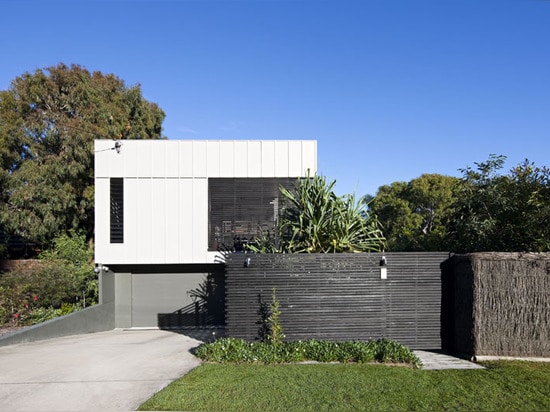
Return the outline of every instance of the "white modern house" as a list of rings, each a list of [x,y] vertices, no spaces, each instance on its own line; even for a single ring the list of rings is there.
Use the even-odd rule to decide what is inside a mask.
[[[298,178],[317,172],[317,142],[313,140],[239,141],[211,140],[128,140],[120,142],[98,139],[95,143],[95,259],[100,278],[100,304],[114,303],[115,328],[164,327],[190,326],[207,323],[198,307],[205,303],[201,293],[223,284],[223,265],[219,264],[220,250],[240,250],[242,243],[273,228],[277,219],[279,204],[279,186],[292,187]]]

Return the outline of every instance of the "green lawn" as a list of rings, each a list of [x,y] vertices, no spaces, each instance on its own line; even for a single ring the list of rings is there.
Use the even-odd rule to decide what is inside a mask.
[[[235,411],[316,411],[320,410],[343,411],[370,410],[381,411],[415,410],[496,411],[510,410],[519,411],[550,411],[550,363],[519,362],[485,362],[486,370],[456,370],[428,371],[396,366],[364,364],[244,365],[204,364],[170,385],[141,406],[139,410]]]

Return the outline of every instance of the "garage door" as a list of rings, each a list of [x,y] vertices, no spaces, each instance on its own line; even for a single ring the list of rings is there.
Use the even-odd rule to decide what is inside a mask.
[[[202,273],[141,273],[132,275],[132,300],[132,327],[150,327],[173,328],[192,326],[200,319],[200,311],[197,306],[203,303],[198,299],[192,299],[189,292],[200,289],[200,284],[206,282],[206,275]]]

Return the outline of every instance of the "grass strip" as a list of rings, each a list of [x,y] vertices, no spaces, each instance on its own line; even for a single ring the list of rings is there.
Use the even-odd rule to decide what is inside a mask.
[[[537,411],[550,410],[550,364],[543,363],[499,361],[483,363],[488,368],[484,370],[455,370],[427,371],[403,367],[392,367],[384,365],[362,364],[227,365],[204,364],[158,393],[141,406],[139,410],[246,411],[403,411],[407,410],[446,411]]]

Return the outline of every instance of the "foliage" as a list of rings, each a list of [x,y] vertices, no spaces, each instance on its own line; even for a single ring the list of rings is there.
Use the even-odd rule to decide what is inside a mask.
[[[397,182],[380,187],[376,196],[371,202],[370,211],[378,216],[386,237],[388,249],[394,251],[434,251],[449,250],[447,243],[447,225],[451,216],[456,195],[459,178],[435,174],[425,174],[408,182]]]
[[[37,307],[27,312],[22,315],[20,323],[27,326],[36,324],[44,322],[53,319],[57,317],[63,316],[82,309],[82,303],[77,303],[73,304],[63,303],[60,308],[48,307]]]
[[[40,264],[33,268],[13,270],[0,275],[0,305],[3,309],[0,313],[0,324],[27,325],[37,323],[46,319],[97,303],[99,291],[97,277],[93,270],[91,258],[93,252],[91,248],[86,242],[84,234],[71,233],[71,235],[63,235],[53,240],[54,247],[50,250],[46,251],[41,254]]]
[[[363,363],[372,362],[395,363],[405,363],[419,367],[420,361],[411,350],[395,341],[383,339],[379,340],[344,342],[333,342],[321,340],[312,340],[289,342],[284,342],[274,345],[269,342],[248,342],[242,339],[230,338],[222,338],[213,342],[200,345],[196,350],[196,356],[205,361],[221,363],[282,363],[312,361],[323,362],[356,362]]]
[[[280,305],[276,293],[276,289],[273,287],[272,294],[272,301],[268,308],[266,303],[264,303],[260,294],[259,299],[259,306],[258,314],[260,315],[260,319],[258,322],[260,325],[258,332],[260,342],[267,343],[274,345],[280,345],[284,340],[285,336],[281,325],[279,319],[281,313],[279,307]]]
[[[550,216],[550,170],[546,167],[539,168],[527,160],[510,170],[508,175],[501,175],[497,172],[504,166],[505,156],[491,155],[487,161],[476,164],[477,170],[468,167],[462,170],[464,176],[456,200],[455,211],[449,231],[456,252],[491,251],[516,252],[528,251],[537,252],[550,250],[550,227],[548,223]]]
[[[271,231],[266,231],[261,233],[261,235],[254,236],[254,237],[250,242],[246,244],[246,250],[255,253],[280,253],[280,243],[279,239],[277,235]]]
[[[41,259],[52,261],[60,260],[77,265],[90,265],[93,260],[93,248],[86,243],[86,235],[82,232],[78,233],[72,229],[68,234],[62,234],[53,239],[52,247],[42,252],[39,257]]]
[[[224,365],[208,364],[202,365],[156,394],[139,408],[139,410],[252,411],[399,411],[545,411],[550,410],[550,363],[538,362],[500,362],[484,363],[486,370],[449,370],[435,371],[367,364],[261,365]]]
[[[387,238],[388,249],[395,251],[434,251],[449,250],[461,253],[485,251],[512,252],[540,252],[550,250],[550,228],[547,224],[550,218],[550,168],[538,167],[526,160],[510,170],[508,174],[498,174],[505,162],[506,156],[491,155],[487,161],[475,164],[476,169],[469,167],[462,169],[463,177],[459,178],[439,175],[424,175],[409,182],[397,182],[381,187],[370,205],[370,211],[378,216]]]
[[[139,85],[126,87],[122,80],[111,74],[105,75],[99,72],[92,73],[79,66],[59,65],[26,73],[12,81],[10,89],[0,92],[0,223],[6,232],[46,246],[56,235],[73,229],[85,231],[87,238],[93,237],[93,141],[97,138],[126,139],[152,139],[161,137],[161,125],[165,114],[156,104],[147,102],[142,96]]]
[[[292,191],[280,186],[284,206],[279,225],[280,244],[277,250],[288,253],[299,253],[358,252],[379,251],[384,248],[384,239],[377,218],[368,213],[368,203],[365,197],[356,202],[354,194],[338,197],[333,191],[335,180],[327,185],[326,178],[317,175],[311,178],[299,179]]]

